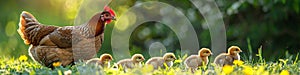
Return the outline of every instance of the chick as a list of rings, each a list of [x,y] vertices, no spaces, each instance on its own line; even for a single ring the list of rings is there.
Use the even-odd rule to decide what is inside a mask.
[[[229,65],[233,65],[233,61],[236,60],[240,60],[240,57],[239,53],[243,51],[237,46],[230,46],[232,47],[228,48],[228,53],[222,53],[217,56],[214,61],[215,64],[219,66]]]
[[[131,69],[137,67],[141,67],[142,66],[141,62],[145,60],[143,56],[144,55],[138,54],[134,54],[131,59],[127,59],[119,60],[121,61],[117,62],[118,68],[122,67],[124,70],[125,72],[127,69]]]
[[[110,67],[110,61],[114,60],[113,59],[111,55],[109,54],[103,54],[99,57],[101,58],[95,58],[91,59],[86,62],[88,64],[97,64],[104,68],[106,68]]]
[[[172,53],[166,53],[166,55],[165,53],[163,57],[153,57],[149,59],[146,63],[146,64],[151,65],[155,68],[153,69],[158,69],[160,67],[161,68],[165,68],[164,64],[165,62],[168,67],[172,67],[174,59],[175,61],[176,59],[176,58],[174,54]]]
[[[207,48],[203,48],[199,50],[198,55],[192,55],[186,58],[186,61],[185,59],[184,63],[187,69],[191,69],[192,73],[193,73],[197,70],[199,66],[207,65],[209,61],[208,59],[208,55],[209,56],[213,53],[210,51],[211,50]]]

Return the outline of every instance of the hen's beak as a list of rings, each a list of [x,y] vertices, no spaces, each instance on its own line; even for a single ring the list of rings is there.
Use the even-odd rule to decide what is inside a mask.
[[[113,15],[111,19],[113,20],[116,20],[116,17],[114,16]]]

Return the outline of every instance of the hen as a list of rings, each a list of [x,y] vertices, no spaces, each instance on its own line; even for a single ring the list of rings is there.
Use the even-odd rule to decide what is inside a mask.
[[[99,50],[102,44],[103,40],[105,25],[109,23],[113,20],[115,20],[115,14],[113,10],[106,6],[103,12],[98,13],[91,18],[87,23],[81,25],[73,26],[58,27],[56,26],[46,25],[39,23],[33,15],[25,11],[22,12],[20,16],[19,29],[17,30],[26,45],[30,45],[29,49],[28,50],[31,57],[31,58],[40,63],[48,67],[53,67],[52,63],[56,62],[60,62],[62,66],[64,66],[72,64],[77,61],[82,60],[87,60],[93,58]]]

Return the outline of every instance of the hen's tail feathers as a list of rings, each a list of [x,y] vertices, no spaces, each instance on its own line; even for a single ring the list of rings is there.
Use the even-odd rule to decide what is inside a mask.
[[[30,39],[28,34],[27,31],[32,29],[36,27],[36,26],[33,25],[38,25],[33,23],[38,23],[38,22],[33,15],[25,11],[23,11],[20,16],[20,19],[19,26],[18,30],[17,30],[21,37],[24,41],[25,44],[27,45],[31,43],[30,41],[32,40]]]
[[[26,45],[32,44],[35,45],[39,44],[39,41],[46,35],[50,33],[55,29],[58,28],[53,26],[48,26],[40,25],[40,24],[33,15],[28,12],[24,11],[23,11],[20,16],[20,19],[19,26],[18,30],[17,30]]]

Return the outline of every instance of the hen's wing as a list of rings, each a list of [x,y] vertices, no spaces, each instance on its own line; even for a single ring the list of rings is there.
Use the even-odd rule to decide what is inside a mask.
[[[72,47],[72,33],[71,35],[72,30],[67,28],[59,28],[53,32],[50,34],[49,34],[48,38],[49,36],[49,40],[51,40],[54,44],[60,48],[68,48]]]

